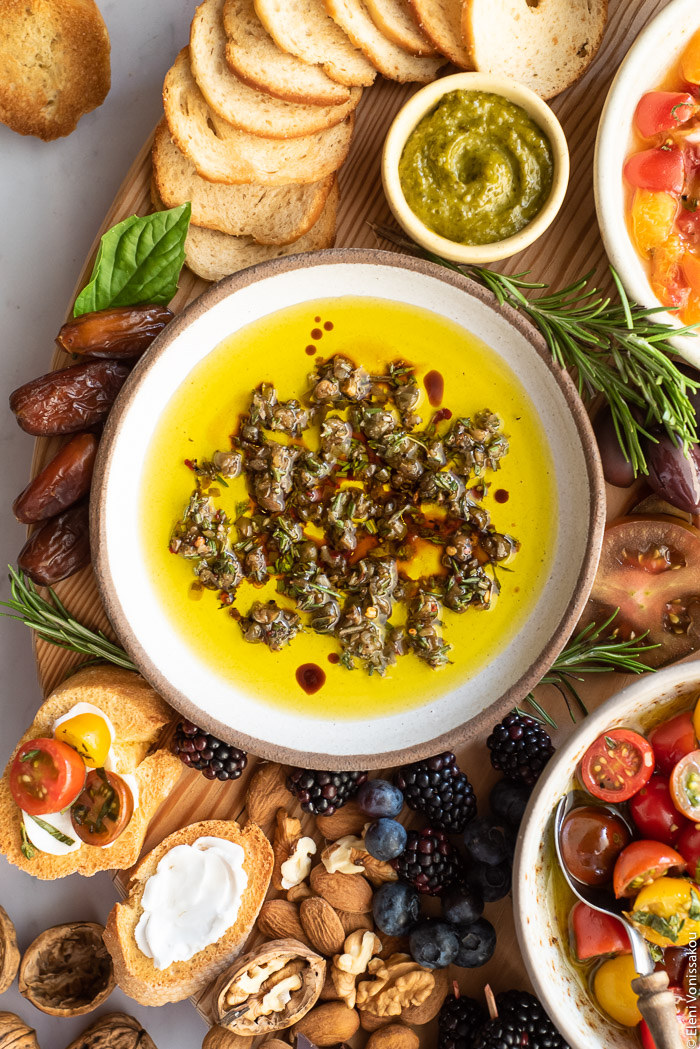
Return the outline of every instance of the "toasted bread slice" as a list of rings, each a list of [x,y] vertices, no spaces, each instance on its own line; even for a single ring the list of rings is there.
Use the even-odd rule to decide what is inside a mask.
[[[193,824],[173,833],[143,858],[132,874],[127,898],[114,906],[108,917],[103,939],[113,960],[117,984],[122,991],[143,1005],[154,1006],[181,1000],[204,988],[242,952],[266,895],[272,871],[273,856],[270,844],[260,828],[249,821],[243,830],[235,821],[211,820]],[[191,845],[200,837],[218,837],[240,845],[245,853],[244,868],[248,879],[236,921],[219,940],[200,951],[186,961],[178,961],[161,970],[156,968],[152,959],[142,952],[135,942],[135,930],[143,911],[141,901],[147,881],[156,871],[159,862],[173,848],[179,845]]]
[[[94,0],[0,0],[0,121],[20,134],[37,136],[46,141],[70,134],[75,128],[80,117],[102,104],[110,88],[110,43],[107,29]]]
[[[462,16],[465,0],[408,0],[421,30],[437,49],[463,70],[473,70],[474,66],[469,49],[463,38]],[[499,33],[495,22],[494,23],[494,33]]]
[[[322,0],[255,0],[256,11],[262,23],[279,48],[311,64],[320,64],[331,79],[348,86],[370,86],[376,77],[376,69],[328,14]]]
[[[331,79],[319,64],[312,65],[280,49],[261,23],[256,13],[253,0],[225,0],[223,18],[227,40],[226,59],[230,69],[248,86],[288,102],[321,106],[331,106],[347,103],[351,97],[349,88]]]
[[[326,10],[381,74],[390,79],[400,82],[416,82],[427,83],[434,79],[439,69],[444,63],[444,58],[420,57],[410,54],[386,38],[380,31],[370,17],[362,0],[324,0]]]
[[[419,27],[408,0],[364,0],[366,9],[375,25],[386,38],[411,54],[419,56],[435,56],[436,49],[422,32]]]
[[[264,186],[256,183],[230,186],[208,182],[198,175],[195,166],[175,147],[164,119],[156,130],[153,151],[153,172],[159,196],[166,208],[176,207],[190,200],[192,208],[192,222],[197,226],[236,236],[252,236],[258,243],[281,245],[290,243],[305,234],[319,218],[334,182],[333,174],[319,182],[304,185],[292,184],[278,187]]]
[[[138,859],[148,825],[159,806],[181,775],[182,766],[178,758],[166,750],[152,751],[163,729],[175,716],[173,711],[138,674],[112,666],[101,665],[80,670],[56,688],[39,709],[32,724],[20,740],[0,781],[0,850],[10,862],[38,878],[48,880],[63,877],[76,872],[88,876],[104,870],[129,868]],[[138,783],[138,804],[126,829],[113,845],[107,848],[85,845],[61,857],[37,851],[31,859],[22,853],[22,815],[9,790],[9,769],[19,748],[29,740],[52,735],[54,721],[80,702],[90,703],[102,710],[115,727],[114,751],[120,771],[133,773]]]
[[[286,102],[247,86],[231,70],[226,61],[226,37],[223,25],[223,8],[225,0],[204,0],[195,11],[190,34],[190,61],[193,75],[206,101],[215,113],[234,127],[262,137],[282,139],[308,136],[340,123],[356,108],[362,93],[360,88],[351,89],[348,101],[340,105],[320,106]]]
[[[283,140],[254,136],[232,127],[211,111],[196,84],[190,70],[187,49],[183,49],[165,79],[163,97],[166,119],[172,138],[179,150],[191,160],[200,176],[212,182],[231,184],[258,183],[265,185],[284,185],[290,183],[314,183],[336,171],[346,159],[350,146],[354,124],[354,113],[340,124],[311,136]]]
[[[526,0],[466,0],[463,11],[463,37],[472,57],[476,69],[512,78],[525,84],[545,99],[554,97],[580,79],[594,58],[602,41],[607,19],[608,0],[540,0],[538,6],[532,8]]]

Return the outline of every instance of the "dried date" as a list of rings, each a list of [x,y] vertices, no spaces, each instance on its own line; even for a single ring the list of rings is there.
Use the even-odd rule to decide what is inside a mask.
[[[73,574],[90,562],[89,519],[88,503],[84,502],[67,510],[44,523],[28,540],[19,554],[18,566],[38,585],[52,585]]]
[[[167,324],[173,319],[174,314],[164,306],[154,305],[120,307],[84,314],[67,322],[60,330],[56,342],[68,353],[97,358],[135,358],[141,356]]]
[[[130,371],[130,365],[117,361],[93,360],[47,374],[23,385],[10,395],[10,407],[22,429],[33,436],[51,436],[71,433],[88,428],[104,420]]]
[[[25,524],[43,521],[67,509],[89,492],[99,438],[92,434],[82,432],[72,438],[26,487],[13,503],[13,511],[17,519]]]

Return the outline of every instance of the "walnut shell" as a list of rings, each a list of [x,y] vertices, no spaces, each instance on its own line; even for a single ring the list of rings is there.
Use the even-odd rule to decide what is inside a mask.
[[[300,1019],[315,1005],[325,981],[326,963],[322,957],[295,939],[281,939],[268,942],[241,958],[221,974],[214,985],[212,994],[216,1022],[236,1034],[248,1037],[286,1029]],[[288,1003],[280,1010],[266,1015],[250,1016],[246,1014],[228,1021],[223,1018],[234,1007],[226,1000],[235,982],[254,966],[261,966],[283,959],[286,965],[297,963],[302,982],[299,990],[294,990]],[[263,993],[273,987],[268,981],[276,982],[274,973],[261,984],[261,992],[252,992],[250,996],[253,1001],[258,1001]]]
[[[202,1049],[245,1049],[253,1044],[253,1038],[240,1036],[216,1024],[210,1028],[202,1044]]]
[[[41,1011],[54,1016],[76,1016],[91,1012],[106,1000],[115,985],[112,960],[102,940],[103,926],[90,922],[75,922],[55,926],[40,934],[27,949],[23,957],[19,974],[19,992]]]
[[[0,1049],[39,1049],[34,1029],[30,1028],[19,1016],[10,1012],[0,1012]]]
[[[121,1013],[106,1014],[95,1021],[76,1039],[66,1049],[157,1049],[148,1034],[134,1017]]]
[[[0,995],[8,990],[12,983],[17,973],[20,961],[20,957],[14,925],[5,910],[0,905]]]

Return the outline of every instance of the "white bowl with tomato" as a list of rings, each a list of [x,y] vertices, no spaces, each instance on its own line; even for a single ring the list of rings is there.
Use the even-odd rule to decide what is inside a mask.
[[[514,864],[514,911],[521,950],[531,981],[571,1049],[656,1049],[641,1019],[630,984],[635,972],[623,924],[578,902],[569,889],[558,866],[553,841],[554,812],[560,799],[572,790],[579,792],[565,828],[564,857],[576,877],[626,901],[625,912],[654,948],[658,967],[666,968],[677,1002],[682,1046],[697,1046],[695,1024],[700,1018],[694,1004],[698,989],[697,942],[700,937],[700,735],[700,660],[673,666],[640,678],[593,712],[554,755],[537,784],[524,818]]]
[[[696,0],[672,0],[638,37],[620,67],[612,85],[600,120],[595,159],[595,190],[598,221],[607,253],[631,298],[649,308],[668,307],[671,311],[659,319],[677,329],[700,321],[700,6]],[[700,339],[681,334],[672,341],[680,353],[696,366],[700,366]]]

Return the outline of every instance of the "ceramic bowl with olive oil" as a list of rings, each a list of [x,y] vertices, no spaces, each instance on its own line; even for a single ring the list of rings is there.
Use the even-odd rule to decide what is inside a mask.
[[[455,746],[525,695],[545,671],[575,625],[592,584],[604,526],[604,496],[599,460],[587,416],[569,377],[554,365],[542,340],[525,321],[464,277],[429,263],[378,251],[337,250],[276,260],[235,275],[206,292],[168,327],[131,376],[110,417],[101,450],[92,508],[92,537],[99,588],[119,638],[147,679],[182,713],[215,734],[261,756],[319,768],[382,767]]]

